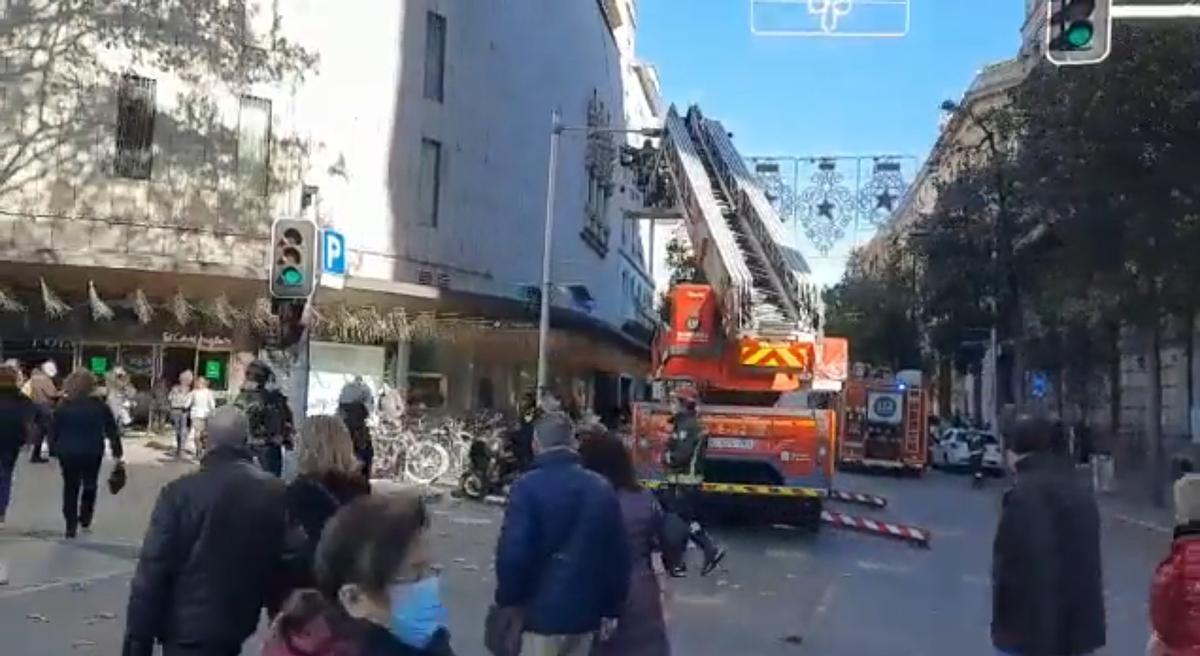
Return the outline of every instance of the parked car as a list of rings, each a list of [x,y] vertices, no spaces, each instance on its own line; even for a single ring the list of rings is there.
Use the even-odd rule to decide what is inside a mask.
[[[993,433],[969,429],[951,429],[943,434],[939,440],[931,448],[931,462],[934,467],[950,469],[962,469],[970,467],[970,444],[972,439],[981,439],[983,446],[982,467],[987,473],[1002,474],[1004,470],[1003,454],[998,440]]]

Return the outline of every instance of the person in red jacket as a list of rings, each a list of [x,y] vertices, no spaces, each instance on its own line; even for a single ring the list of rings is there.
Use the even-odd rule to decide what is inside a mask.
[[[1200,656],[1200,474],[1187,474],[1174,485],[1176,524],[1171,551],[1158,567],[1152,580],[1150,606],[1152,633],[1150,655],[1155,656]]]

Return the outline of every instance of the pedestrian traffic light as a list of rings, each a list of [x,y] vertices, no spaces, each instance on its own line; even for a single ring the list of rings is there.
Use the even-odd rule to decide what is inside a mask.
[[[1078,65],[1099,63],[1108,57],[1111,50],[1112,18],[1112,0],[1046,0],[1048,21],[1046,32],[1046,56],[1055,65]]]
[[[273,223],[271,240],[269,289],[273,297],[283,299],[306,299],[311,295],[315,287],[317,246],[317,227],[312,221],[297,219],[278,219]]]

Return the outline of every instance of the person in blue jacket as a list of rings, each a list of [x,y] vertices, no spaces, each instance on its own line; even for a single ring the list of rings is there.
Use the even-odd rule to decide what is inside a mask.
[[[615,631],[617,618],[622,614],[629,588],[631,557],[617,494],[605,478],[581,466],[572,420],[560,411],[549,411],[538,420],[534,429],[535,458],[532,469],[512,486],[497,550],[495,604],[522,620],[521,656],[587,656],[596,639],[604,640]]]

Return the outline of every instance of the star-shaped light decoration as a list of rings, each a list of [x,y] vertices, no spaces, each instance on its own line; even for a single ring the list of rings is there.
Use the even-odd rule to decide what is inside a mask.
[[[817,205],[818,215],[831,219],[833,219],[836,206],[827,199]]]
[[[888,189],[884,189],[881,193],[876,196],[877,202],[876,209],[884,209],[890,212],[894,209],[894,205],[896,199]]]

